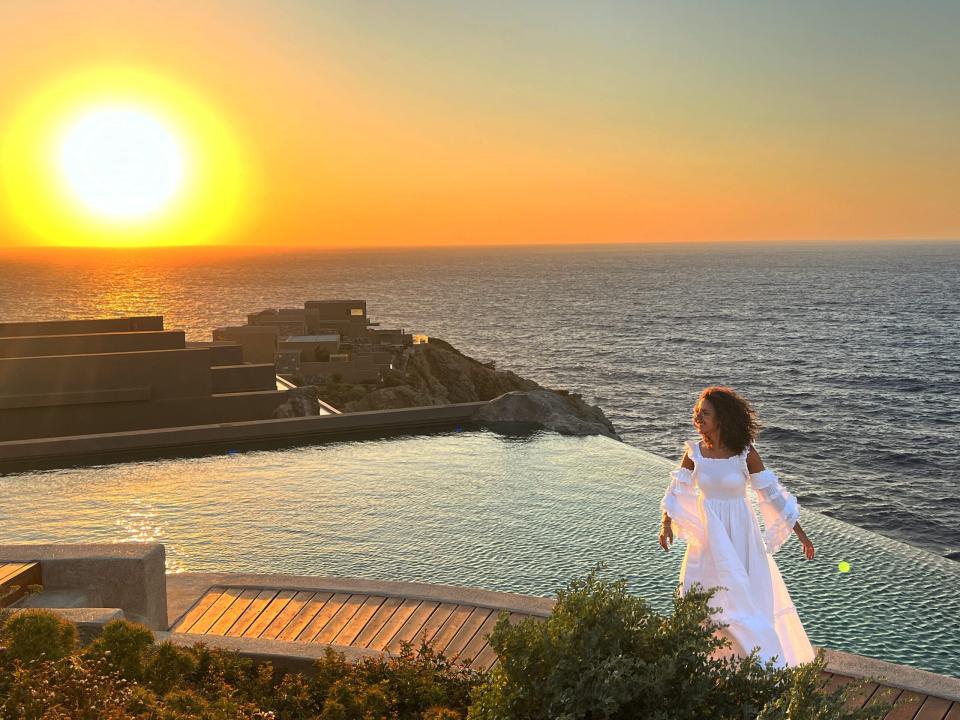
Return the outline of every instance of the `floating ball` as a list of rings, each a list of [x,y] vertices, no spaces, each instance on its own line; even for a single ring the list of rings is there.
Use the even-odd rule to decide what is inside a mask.
[[[846,573],[850,571],[851,565],[846,561],[840,561],[838,565],[838,570],[842,573]]]

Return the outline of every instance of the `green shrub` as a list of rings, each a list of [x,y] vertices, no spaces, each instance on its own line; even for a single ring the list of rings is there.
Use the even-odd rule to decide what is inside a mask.
[[[344,655],[328,648],[323,656],[315,665],[315,674],[310,683],[310,693],[314,707],[332,717],[364,718],[363,712],[374,712],[382,697],[389,711],[389,717],[399,720],[421,720],[428,711],[446,710],[454,713],[451,717],[459,717],[466,712],[472,690],[483,679],[479,675],[434,652],[429,646],[421,645],[415,652],[411,644],[404,644],[396,657],[368,657],[354,664],[346,661]],[[344,691],[351,688],[360,701],[352,705],[345,700]],[[364,688],[375,689],[369,694]]]
[[[84,651],[88,656],[103,660],[107,667],[118,672],[129,681],[140,682],[143,678],[146,651],[155,643],[152,632],[144,626],[125,620],[114,620],[104,626],[101,633]]]
[[[54,661],[41,661],[28,665],[16,664],[11,673],[11,681],[5,691],[0,693],[0,718],[16,718],[20,720],[123,720],[133,717],[127,712],[133,698],[133,688],[115,672],[111,671],[99,660],[74,655]]]
[[[73,624],[46,610],[36,609],[10,614],[0,627],[0,645],[6,648],[6,661],[18,660],[25,664],[45,660],[56,660],[67,656],[75,650],[78,642],[77,631]]]
[[[154,692],[162,696],[181,686],[197,670],[197,661],[194,655],[190,651],[178,647],[169,642],[153,645],[147,655],[143,673],[143,679],[146,686]]]
[[[776,668],[771,664],[762,665],[756,657],[716,659],[711,655],[729,644],[717,632],[721,628],[711,619],[710,592],[696,587],[683,596],[675,595],[671,616],[658,615],[643,599],[627,594],[624,581],[608,582],[598,579],[596,570],[557,593],[557,602],[551,616],[542,623],[531,619],[512,626],[503,615],[489,639],[500,660],[484,684],[475,689],[468,716],[472,720],[576,720],[649,718],[653,720],[688,720],[765,717],[770,720],[787,716],[777,714],[782,706],[789,708],[789,717],[827,719],[883,717],[879,708],[855,715],[844,710],[841,697],[824,696],[814,681],[825,666],[822,655],[813,663],[800,668]]]

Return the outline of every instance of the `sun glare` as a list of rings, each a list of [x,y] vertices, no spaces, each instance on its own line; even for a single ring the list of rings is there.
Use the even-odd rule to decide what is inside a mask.
[[[14,113],[10,125],[0,129],[0,202],[6,202],[9,216],[18,220],[26,238],[51,245],[117,247],[214,244],[229,242],[255,210],[250,196],[251,166],[234,133],[210,103],[181,84],[152,72],[131,68],[102,68],[67,76],[26,98]]]
[[[119,221],[132,221],[153,215],[168,205],[182,184],[185,168],[183,152],[176,138],[158,119],[142,109],[134,107],[102,107],[85,112],[69,123],[59,148],[58,159],[60,169],[72,193],[81,204],[96,214]]]

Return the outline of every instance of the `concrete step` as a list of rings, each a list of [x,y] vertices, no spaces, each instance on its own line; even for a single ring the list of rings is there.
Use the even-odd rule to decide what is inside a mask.
[[[100,591],[93,589],[78,589],[66,588],[64,589],[52,589],[44,590],[38,593],[26,595],[16,602],[12,607],[21,608],[98,608],[104,605]]]

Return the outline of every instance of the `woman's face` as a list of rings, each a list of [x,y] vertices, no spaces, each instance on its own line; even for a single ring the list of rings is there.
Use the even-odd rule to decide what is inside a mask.
[[[694,408],[693,417],[693,423],[700,434],[705,436],[715,433],[719,428],[715,411],[710,401],[705,398],[700,398]]]

